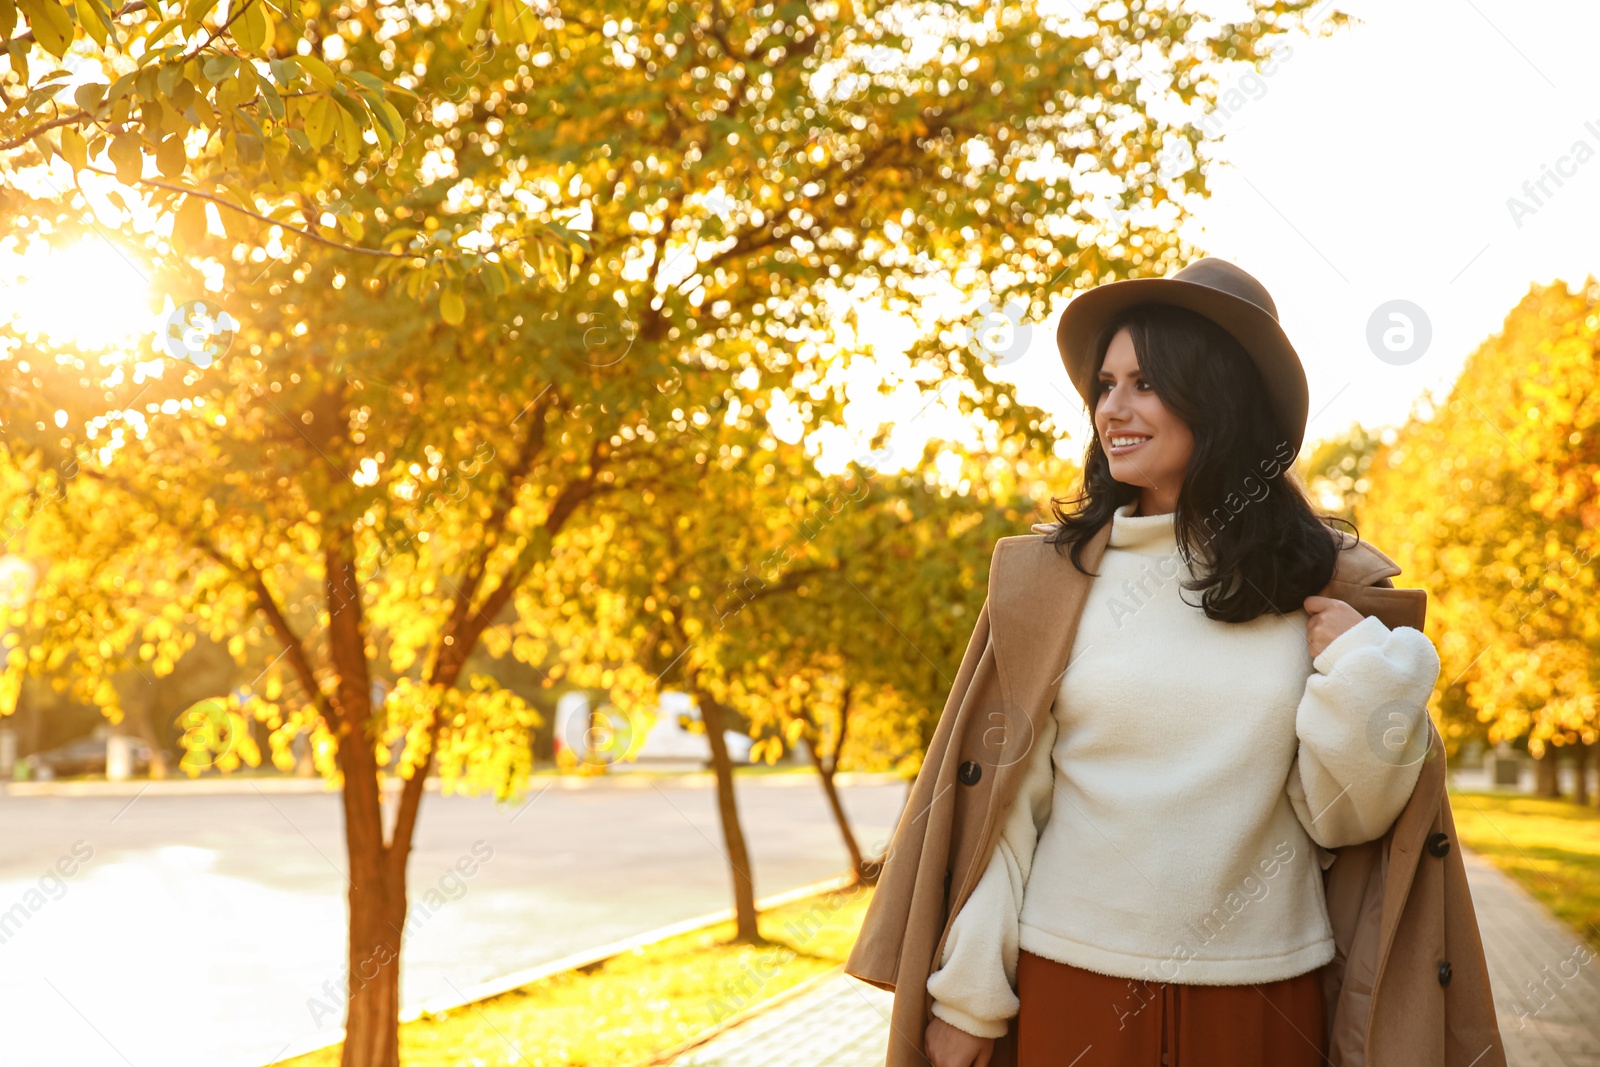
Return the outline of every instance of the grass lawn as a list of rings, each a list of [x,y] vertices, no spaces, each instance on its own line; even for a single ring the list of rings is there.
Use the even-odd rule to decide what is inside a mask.
[[[1600,950],[1600,810],[1568,801],[1492,793],[1451,791],[1451,806],[1461,840],[1508,874],[1596,948]]]
[[[728,945],[734,929],[731,921],[611,959],[583,973],[565,973],[481,1002],[401,1026],[401,1061],[410,1067],[623,1067],[679,1045],[725,1017],[843,963],[858,933],[872,891],[859,887],[816,896],[760,914],[759,931],[774,944],[764,947]],[[285,1061],[283,1067],[338,1067],[338,1046]]]

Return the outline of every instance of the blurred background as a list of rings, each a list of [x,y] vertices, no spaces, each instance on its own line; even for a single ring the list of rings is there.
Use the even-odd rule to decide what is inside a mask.
[[[0,1058],[7,1064],[881,1064],[888,996],[839,972],[983,601],[994,541],[1025,532],[1079,486],[1088,419],[1053,347],[1056,318],[1074,294],[1115,278],[1168,275],[1203,254],[1230,259],[1264,282],[1307,368],[1312,416],[1295,472],[1320,510],[1351,521],[1430,597],[1426,625],[1443,665],[1433,702],[1511,1063],[1600,1064],[1600,706],[1594,552],[1600,544],[1599,72],[1587,53],[1600,13],[1582,3],[867,2],[619,5],[512,0],[0,0],[0,783]]]

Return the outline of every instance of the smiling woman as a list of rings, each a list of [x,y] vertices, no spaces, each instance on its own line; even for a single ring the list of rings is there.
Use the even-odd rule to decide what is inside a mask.
[[[152,309],[150,283],[134,261],[110,241],[91,237],[59,249],[42,242],[31,243],[23,250],[0,248],[0,319],[21,334],[43,336],[56,343],[70,343],[90,350],[112,347],[154,333],[158,317]]]

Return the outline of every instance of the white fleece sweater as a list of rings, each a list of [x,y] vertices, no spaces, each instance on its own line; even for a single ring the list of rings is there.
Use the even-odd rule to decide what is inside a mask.
[[[999,1038],[1021,1006],[1014,990],[1018,949],[1107,975],[1159,982],[1244,985],[1302,975],[1332,959],[1335,950],[1320,877],[1325,849],[1375,839],[1387,831],[1412,793],[1422,762],[1387,749],[1397,728],[1417,737],[1441,663],[1429,638],[1410,626],[1392,630],[1370,616],[1336,638],[1312,661],[1306,646],[1307,613],[1302,609],[1237,625],[1210,620],[1198,606],[1200,594],[1179,587],[1192,573],[1177,550],[1172,514],[1132,517],[1133,502],[1117,510],[1098,576],[1092,581],[1052,713],[1031,754],[1017,801],[1007,814],[993,858],[958,915],[928,985],[934,1015],[972,1034]]]

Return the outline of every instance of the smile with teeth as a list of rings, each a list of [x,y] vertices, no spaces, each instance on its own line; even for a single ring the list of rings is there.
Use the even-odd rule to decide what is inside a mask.
[[[1132,451],[1149,439],[1149,435],[1125,434],[1114,434],[1108,436],[1109,451],[1113,455],[1121,455]]]

